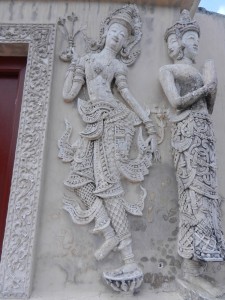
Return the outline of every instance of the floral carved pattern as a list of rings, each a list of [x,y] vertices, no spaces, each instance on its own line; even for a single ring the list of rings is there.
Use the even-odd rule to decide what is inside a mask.
[[[17,143],[11,188],[3,248],[0,266],[0,293],[3,298],[25,298],[29,297],[31,287],[32,269],[34,255],[35,237],[38,212],[38,208],[45,139],[47,125],[51,80],[53,65],[53,61],[55,37],[55,25],[25,24],[21,25],[15,24],[5,24],[0,26],[0,43],[25,43],[29,45],[28,57],[20,118],[20,122]]]

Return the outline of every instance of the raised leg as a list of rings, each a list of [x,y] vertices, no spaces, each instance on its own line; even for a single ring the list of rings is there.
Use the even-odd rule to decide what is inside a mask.
[[[104,203],[102,203],[95,217],[95,226],[93,230],[93,233],[102,233],[105,239],[104,243],[101,245],[99,249],[95,252],[95,256],[97,260],[101,260],[107,256],[118,244],[119,240],[115,234],[115,232],[110,223],[110,219],[106,210],[103,204]],[[84,204],[88,209],[93,205],[97,198],[93,193],[93,192],[95,188],[94,184],[90,183],[77,189],[75,191],[78,196]]]
[[[135,261],[134,256],[132,249],[132,243],[127,216],[121,198],[111,198],[106,200],[105,201],[105,205],[111,220],[112,225],[120,242],[118,248],[120,250],[121,254],[124,264],[123,266],[117,269],[110,271],[106,272],[105,271],[103,275],[107,282],[109,284],[113,287],[121,285],[124,280],[129,280],[131,285],[135,288],[141,283],[143,279],[143,275],[142,271],[138,266]],[[126,287],[129,289],[132,287]]]

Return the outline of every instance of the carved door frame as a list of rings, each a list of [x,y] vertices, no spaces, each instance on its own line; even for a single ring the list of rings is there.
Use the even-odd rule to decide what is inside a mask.
[[[0,56],[0,80],[1,84],[0,91],[0,99],[1,104],[0,113],[1,135],[0,156],[0,187],[1,185],[0,194],[0,261],[1,259],[1,251],[4,234],[10,188],[11,186],[12,170],[14,163],[14,157],[17,138],[17,134],[20,112],[26,67],[26,57],[8,57]],[[10,108],[10,114],[8,113]],[[13,94],[10,92],[14,91]]]
[[[33,267],[38,216],[38,209],[40,200],[41,184],[41,178],[43,166],[45,139],[47,127],[48,116],[54,55],[55,35],[55,24],[0,24],[0,55],[2,49],[6,49],[15,46],[15,52],[19,49],[25,49],[28,45],[28,52],[26,72],[23,93],[17,141],[11,187],[1,260],[0,265],[0,296],[4,298],[28,298],[32,287]]]

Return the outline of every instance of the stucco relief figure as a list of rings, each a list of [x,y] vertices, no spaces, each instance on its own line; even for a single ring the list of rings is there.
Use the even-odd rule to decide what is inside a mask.
[[[217,183],[215,149],[215,140],[211,118],[216,94],[217,82],[213,61],[206,61],[202,74],[193,66],[198,50],[200,31],[198,24],[190,18],[189,11],[183,10],[181,14],[180,20],[167,30],[165,34],[165,39],[167,43],[169,56],[173,60],[174,64],[162,66],[160,70],[160,81],[168,100],[177,113],[170,119],[173,123],[171,140],[178,187],[179,205],[179,222],[178,245],[178,253],[184,260],[183,268],[185,281],[197,285],[209,294],[214,297],[221,295],[221,290],[214,287],[204,280],[201,276],[203,269],[203,262],[216,261],[223,261],[225,258],[225,246],[224,239],[221,227],[220,214],[220,201],[218,193]]]
[[[139,41],[141,37],[141,21],[135,5],[128,5],[115,11],[104,21],[101,29],[99,42],[92,45],[92,52],[80,58],[75,51],[65,79],[63,94],[64,102],[71,102],[76,98],[82,86],[86,85],[89,100],[76,99],[79,113],[86,126],[80,134],[79,139],[72,147],[69,143],[70,124],[67,122],[67,130],[59,142],[59,156],[65,161],[72,161],[69,175],[65,182],[65,186],[76,193],[85,209],[81,208],[77,203],[65,200],[64,207],[70,214],[74,222],[78,224],[86,224],[94,221],[93,233],[102,233],[104,240],[103,244],[94,252],[96,260],[102,260],[114,249],[120,250],[124,265],[116,270],[104,272],[103,276],[110,285],[116,290],[131,290],[137,288],[143,280],[143,275],[135,260],[131,244],[132,240],[127,217],[127,212],[136,215],[142,215],[143,203],[145,193],[133,204],[127,202],[124,197],[124,190],[120,180],[122,176],[132,182],[142,182],[153,160],[158,158],[156,133],[153,123],[147,113],[135,99],[129,90],[127,82],[127,66],[135,60],[137,55],[132,49]],[[149,136],[145,141],[142,136],[141,127],[138,136],[138,155],[136,159],[130,159],[129,155],[136,127],[142,123],[145,127]],[[124,104],[116,98],[112,89],[115,85],[126,104]]]

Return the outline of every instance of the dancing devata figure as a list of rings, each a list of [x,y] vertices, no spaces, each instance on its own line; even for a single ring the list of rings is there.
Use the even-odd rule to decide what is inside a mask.
[[[200,30],[198,24],[190,18],[189,11],[183,10],[179,21],[166,31],[165,37],[168,47],[168,52],[174,64],[162,66],[160,70],[160,81],[168,100],[177,113],[170,119],[173,123],[171,140],[178,187],[179,209],[178,253],[184,260],[183,266],[184,282],[196,286],[210,298],[221,296],[222,291],[203,279],[202,275],[204,262],[215,261],[223,261],[225,257],[225,247],[220,218],[220,202],[217,187],[216,162],[215,155],[215,141],[210,114],[212,114],[216,94],[217,82],[213,61],[207,61],[204,66],[202,74],[193,66],[198,49]]]
[[[121,184],[121,176],[132,182],[141,182],[148,171],[153,159],[158,159],[156,132],[153,124],[148,114],[134,98],[128,89],[127,78],[127,66],[136,60],[137,52],[132,52],[133,48],[141,38],[141,22],[136,5],[127,5],[115,11],[103,22],[100,34],[100,41],[91,46],[92,51],[81,58],[74,52],[72,61],[67,72],[63,90],[63,97],[66,102],[71,102],[76,98],[82,86],[86,84],[89,99],[87,101],[78,99],[77,104],[79,113],[86,126],[79,139],[72,147],[69,143],[70,126],[67,122],[67,130],[59,142],[59,157],[68,162],[72,161],[69,175],[65,182],[65,186],[71,191],[75,192],[81,201],[83,208],[76,203],[68,200],[64,200],[64,207],[70,214],[74,222],[78,224],[86,224],[94,220],[94,225],[93,233],[103,233],[104,241],[100,248],[95,253],[96,260],[103,260],[113,249],[120,250],[124,265],[116,270],[104,272],[103,276],[110,285],[116,290],[131,290],[139,287],[143,279],[143,275],[134,258],[131,245],[131,235],[128,224],[127,212],[136,215],[141,215],[145,193],[144,188],[142,195],[136,204],[129,204],[124,197],[124,190]],[[149,137],[145,140],[142,135],[141,126],[137,137],[138,153],[136,159],[130,159],[129,154],[136,127],[142,123],[145,127]],[[116,87],[126,104],[121,103],[115,96],[112,87]]]

